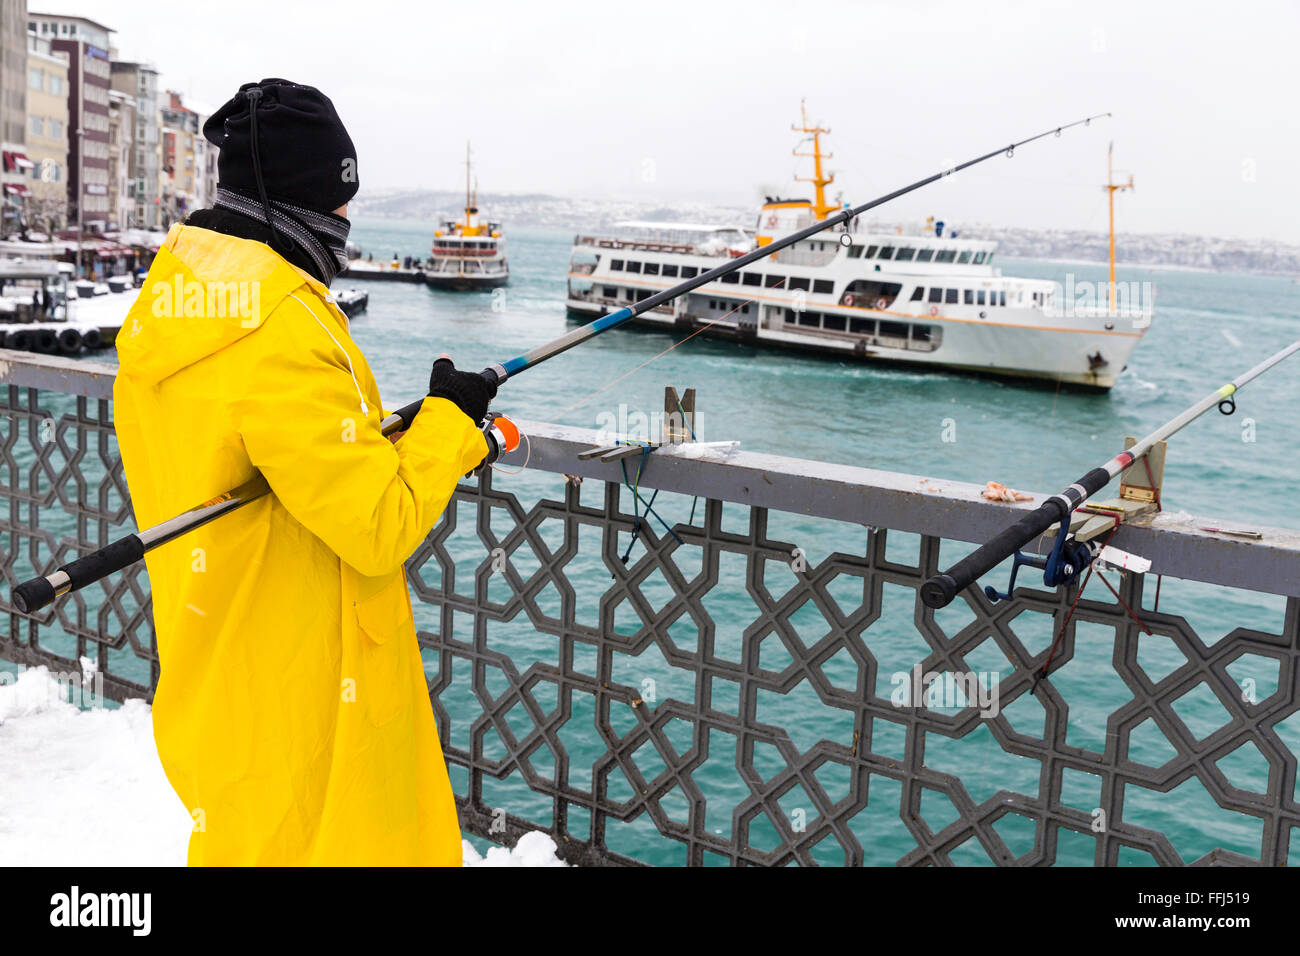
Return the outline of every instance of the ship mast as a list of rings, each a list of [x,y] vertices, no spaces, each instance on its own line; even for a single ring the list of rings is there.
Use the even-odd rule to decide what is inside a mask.
[[[834,174],[824,175],[823,171],[822,160],[832,158],[833,154],[822,154],[820,150],[820,135],[830,133],[830,129],[817,126],[810,126],[807,118],[805,101],[801,99],[801,121],[799,125],[791,125],[794,131],[812,135],[813,151],[809,153],[794,152],[794,156],[814,158],[814,177],[808,178],[795,176],[795,182],[813,182],[815,189],[815,198],[812,210],[817,220],[824,220],[836,207],[827,203],[825,197],[825,187],[834,182]]]
[[[1115,292],[1116,288],[1115,263],[1114,194],[1118,191],[1135,188],[1133,178],[1130,174],[1127,182],[1115,183],[1112,164],[1113,154],[1113,140],[1108,147],[1107,174],[1107,183],[1102,187],[1107,190],[1109,207],[1109,273],[1108,296],[1108,310],[1111,315],[1115,314]]]
[[[471,164],[470,141],[467,140],[466,153],[466,189],[465,212],[465,227],[468,231],[471,225],[471,210],[472,206],[470,181],[471,177]]]

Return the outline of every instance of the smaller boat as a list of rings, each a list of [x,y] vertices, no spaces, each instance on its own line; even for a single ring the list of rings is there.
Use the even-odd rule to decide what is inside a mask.
[[[477,204],[477,187],[471,190],[471,168],[469,144],[467,142],[466,165],[466,197],[463,220],[446,220],[435,230],[429,266],[425,273],[425,281],[430,287],[462,291],[487,289],[505,285],[510,277],[505,251],[505,240],[499,223],[481,221]]]

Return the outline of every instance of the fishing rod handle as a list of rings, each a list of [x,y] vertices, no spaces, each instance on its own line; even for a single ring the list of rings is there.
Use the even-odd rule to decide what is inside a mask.
[[[124,569],[143,558],[146,546],[138,535],[132,533],[103,548],[61,567],[51,574],[32,579],[16,586],[11,593],[11,602],[20,613],[31,614],[49,605],[59,596],[72,590],[77,590]]]
[[[423,397],[396,410],[383,419],[381,423],[381,431],[386,436],[398,431],[405,431],[413,425],[417,414],[421,410],[424,399]],[[487,383],[495,390],[499,383],[505,381],[506,377],[504,369],[499,366],[494,366],[483,370],[480,374]]]
[[[946,607],[960,592],[1067,516],[1091,495],[1105,486],[1112,478],[1105,468],[1096,468],[1089,472],[1063,493],[1052,497],[954,564],[945,572],[932,576],[922,584],[921,595],[924,605],[935,609]]]

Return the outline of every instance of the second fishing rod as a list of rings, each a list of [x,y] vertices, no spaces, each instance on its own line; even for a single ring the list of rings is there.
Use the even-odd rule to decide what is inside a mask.
[[[487,367],[480,373],[495,389],[514,376],[611,329],[622,326],[643,313],[819,233],[847,223],[866,212],[951,175],[1002,155],[1011,158],[1017,148],[1111,115],[1102,113],[1048,129],[935,173],[865,203],[849,207],[667,289],[659,291],[631,306],[605,315],[507,361]],[[11,602],[20,613],[33,613],[65,594],[84,587],[132,565],[154,549],[266,495],[271,490],[262,475],[256,475],[246,483],[148,529],[124,537],[51,572],[14,587]],[[486,465],[513,448],[509,422],[491,414],[481,425],[489,444]],[[386,436],[410,427],[423,402],[422,398],[385,417],[380,426]]]

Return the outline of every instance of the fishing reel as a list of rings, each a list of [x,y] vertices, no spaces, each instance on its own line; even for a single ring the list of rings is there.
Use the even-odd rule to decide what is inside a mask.
[[[520,433],[517,426],[507,417],[490,410],[480,424],[480,429],[486,440],[488,447],[488,453],[480,464],[466,476],[474,475],[489,467],[506,454],[515,450],[520,444]]]
[[[999,592],[993,586],[984,586],[984,592],[990,601],[1011,600],[1016,584],[1017,575],[1021,567],[1028,566],[1041,569],[1043,573],[1044,585],[1049,588],[1074,585],[1083,571],[1093,562],[1102,549],[1097,541],[1077,542],[1068,531],[1070,517],[1068,513],[1058,528],[1056,539],[1048,555],[1028,554],[1018,551],[1014,553],[1012,569],[1006,592]]]

